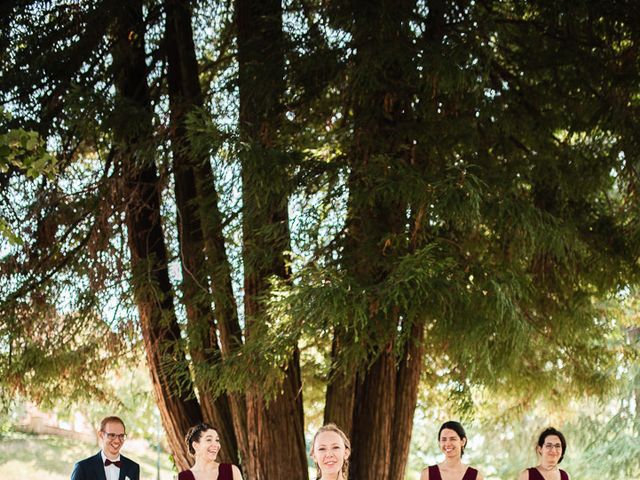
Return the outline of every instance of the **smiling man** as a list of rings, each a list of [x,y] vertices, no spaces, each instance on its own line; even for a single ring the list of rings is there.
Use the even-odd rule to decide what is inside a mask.
[[[70,480],[139,480],[139,465],[131,460],[121,455],[120,451],[126,438],[126,431],[124,423],[119,417],[109,416],[102,420],[100,426],[99,437],[102,450],[93,456],[76,463]]]

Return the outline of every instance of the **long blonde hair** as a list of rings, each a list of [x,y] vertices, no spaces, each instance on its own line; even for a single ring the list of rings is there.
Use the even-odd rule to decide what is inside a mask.
[[[351,447],[350,442],[346,435],[336,424],[332,423],[328,423],[319,429],[314,436],[311,447],[310,453],[313,457],[314,453],[315,441],[319,434],[326,432],[333,432],[339,435],[343,441],[345,445],[345,450],[349,451],[349,455],[351,452]],[[344,459],[341,471],[344,480],[348,480],[349,461],[348,457]],[[316,480],[321,479],[322,475],[321,471],[317,462],[316,462],[317,473]]]

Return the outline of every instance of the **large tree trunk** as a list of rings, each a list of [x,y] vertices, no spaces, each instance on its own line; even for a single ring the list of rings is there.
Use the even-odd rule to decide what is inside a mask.
[[[289,276],[286,265],[286,253],[289,249],[288,204],[288,184],[279,135],[283,114],[281,99],[284,92],[284,67],[282,17],[282,8],[279,0],[236,0],[235,9],[238,39],[240,113],[240,132],[243,149],[242,154],[244,299],[247,337],[253,335],[266,312],[262,297],[268,293],[268,278],[275,276],[286,280]],[[304,437],[300,371],[298,353],[296,348],[284,367],[282,390],[270,399],[265,399],[260,385],[249,386],[247,394],[247,422],[249,434],[249,477],[256,480],[286,479],[291,480],[308,478]]]
[[[324,414],[324,423],[334,423],[349,436],[352,429],[356,381],[354,373],[338,367],[337,364],[339,358],[342,342],[349,338],[347,333],[341,330],[335,329],[334,334],[331,356],[333,362],[327,384]]]
[[[409,327],[411,332],[398,368],[396,386],[394,419],[391,434],[392,451],[389,479],[403,479],[409,454],[409,450],[413,427],[413,419],[417,402],[419,385],[423,362],[424,350],[423,336],[424,332],[424,319],[416,319],[414,323]]]
[[[350,467],[354,477],[360,480],[395,480],[403,478],[411,432],[422,359],[422,321],[412,322],[397,308],[386,305],[386,311],[378,308],[385,299],[376,298],[378,287],[387,280],[400,256],[407,253],[407,212],[409,206],[404,199],[389,194],[389,186],[398,168],[409,163],[412,143],[406,128],[411,119],[411,83],[413,76],[408,70],[412,68],[409,24],[413,3],[408,1],[371,0],[351,3],[353,19],[353,42],[355,51],[353,81],[351,86],[354,135],[350,154],[349,201],[346,227],[347,235],[344,253],[344,264],[351,278],[369,293],[369,319],[370,345],[369,368],[355,379],[356,386],[351,440],[355,450]],[[412,336],[404,332],[398,336],[398,330],[408,329],[419,338],[404,344],[397,343]],[[334,395],[339,389],[330,384],[327,395]],[[343,391],[341,402],[345,402],[349,395]],[[328,398],[327,405],[336,404],[336,399]],[[342,335],[337,341],[344,343],[349,341]],[[362,79],[376,79],[370,82]]]
[[[214,398],[201,373],[203,369],[221,360],[209,288],[209,280],[206,269],[203,233],[201,228],[196,179],[196,168],[209,160],[196,157],[196,153],[190,147],[186,129],[187,115],[196,108],[202,106],[202,98],[198,82],[198,71],[191,25],[191,14],[187,0],[166,0],[165,4],[166,18],[166,45],[168,61],[168,77],[170,108],[170,126],[175,184],[175,194],[178,217],[177,221],[183,282],[183,296],[188,324],[188,336],[191,356],[194,364],[196,384],[200,393],[200,400],[204,418],[217,429],[221,437],[220,461],[238,463],[238,450],[230,406],[226,394]]]
[[[357,385],[353,424],[353,429],[351,434],[355,452],[351,465],[354,478],[363,479],[389,479],[389,468],[391,460],[392,446],[391,441],[394,417],[396,381],[395,357],[392,351],[386,351],[381,353]]]
[[[210,164],[206,162],[197,167],[197,181],[201,224],[204,232],[205,248],[208,271],[210,278],[218,330],[220,338],[222,357],[227,358],[238,351],[242,344],[242,332],[238,318],[238,313],[232,285],[231,268],[225,249],[222,216],[218,208],[218,196],[216,191]],[[249,450],[247,426],[246,394],[238,392],[231,392],[227,394],[229,400],[239,456],[241,459],[243,471],[248,473]]]
[[[391,457],[390,473],[389,478],[394,479],[404,478],[413,428],[413,419],[417,402],[419,384],[423,365],[425,324],[426,313],[402,325],[403,333],[409,332],[408,339],[398,366],[398,374],[393,428],[391,437],[393,447]],[[445,32],[446,23],[445,18],[445,10],[446,6],[444,0],[430,0],[429,5],[429,14],[427,20],[427,30],[425,34],[426,41],[433,45],[440,45]],[[427,206],[423,204],[410,206],[414,214],[411,220],[411,227],[408,241],[411,254],[424,246],[425,231],[427,222],[424,217]],[[410,162],[415,166],[417,161],[412,152]],[[429,167],[423,160],[419,168],[425,169]]]
[[[138,308],[148,363],[157,402],[170,447],[179,468],[185,468],[189,465],[187,449],[183,440],[186,429],[203,418],[190,381],[190,374],[181,341],[180,329],[175,316],[174,297],[167,269],[167,254],[161,222],[159,184],[154,158],[150,104],[144,50],[144,28],[141,0],[132,0],[121,7],[116,20],[113,54],[119,102],[116,107],[117,118],[126,120],[114,127],[124,186],[125,208],[133,275],[132,279],[135,299]],[[171,372],[166,368],[171,363]]]
[[[393,433],[398,432],[395,418],[396,398],[403,394],[399,387],[396,365],[395,345],[399,318],[398,313],[383,313],[377,310],[378,300],[373,294],[369,300],[370,319],[368,329],[372,332],[370,341],[374,342],[370,347],[373,352],[370,357],[371,364],[363,374],[357,376],[351,435],[354,452],[350,467],[354,478],[369,480],[393,480],[390,475],[391,457],[393,450]],[[354,198],[350,205],[348,229],[351,236],[345,250],[345,264],[355,279],[364,287],[373,287],[384,280],[388,273],[385,257],[395,255],[388,241],[391,236],[401,232],[404,218],[402,205],[396,205],[392,208],[379,202],[374,202],[373,207],[369,206],[362,196],[367,194],[366,182],[352,181],[350,187],[350,193]],[[369,158],[367,153],[361,152],[365,158]],[[403,423],[402,428],[409,427]]]

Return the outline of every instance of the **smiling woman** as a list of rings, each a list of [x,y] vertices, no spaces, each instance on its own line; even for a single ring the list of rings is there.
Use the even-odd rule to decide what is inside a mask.
[[[350,442],[342,430],[340,430],[335,424],[331,423],[320,428],[314,437],[310,454],[315,462],[318,471],[317,476],[317,480],[347,480],[348,476],[348,467],[351,450]]]
[[[220,438],[216,429],[205,423],[199,423],[189,429],[185,437],[185,441],[189,452],[195,459],[195,462],[191,468],[180,472],[177,480],[242,480],[241,472],[236,465],[217,462],[217,457],[220,450]]]
[[[564,457],[566,450],[566,440],[563,434],[551,426],[540,433],[536,447],[536,452],[540,458],[538,466],[526,469],[520,473],[518,480],[569,480],[569,474],[563,470],[559,469],[558,465]]]
[[[455,421],[448,421],[441,426],[438,435],[440,448],[445,456],[444,461],[439,464],[423,469],[420,480],[483,480],[483,476],[474,468],[462,463],[461,459],[467,442],[466,432],[460,423]]]

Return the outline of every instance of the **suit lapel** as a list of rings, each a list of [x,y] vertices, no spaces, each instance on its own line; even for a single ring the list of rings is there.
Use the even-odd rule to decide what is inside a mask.
[[[129,462],[127,458],[121,455],[120,454],[121,466],[118,480],[125,480],[129,472],[128,473],[129,466]]]
[[[103,463],[102,459],[101,452],[97,452],[99,453],[93,458],[95,459],[93,463],[94,464],[95,474],[95,479],[98,480],[106,480],[106,477]]]

